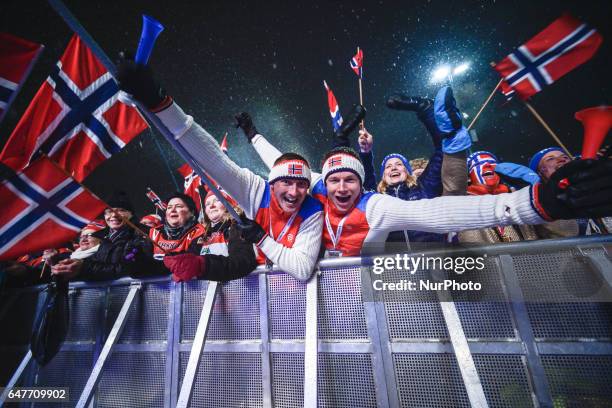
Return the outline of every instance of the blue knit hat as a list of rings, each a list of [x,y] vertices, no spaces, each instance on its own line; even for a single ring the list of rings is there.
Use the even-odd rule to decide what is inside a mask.
[[[384,171],[387,161],[393,158],[396,158],[401,160],[406,169],[408,173],[408,174],[412,175],[412,169],[410,165],[408,160],[402,155],[397,153],[393,153],[384,157],[384,158],[381,164],[380,171],[380,175],[381,179],[383,177]]]
[[[531,159],[529,163],[529,168],[535,172],[537,173],[537,171],[540,161],[542,160],[543,156],[550,152],[555,151],[559,151],[565,154],[565,152],[562,148],[558,147],[549,147],[544,149],[543,149],[536,153]]]

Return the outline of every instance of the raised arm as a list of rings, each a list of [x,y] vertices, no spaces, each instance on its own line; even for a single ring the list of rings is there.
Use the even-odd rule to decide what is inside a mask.
[[[241,168],[224,154],[216,140],[205,130],[193,121],[192,117],[186,114],[176,103],[172,103],[169,107],[156,114],[172,133],[180,144],[189,152],[196,163],[213,178],[233,197],[249,218],[254,218],[260,203],[265,189],[265,183],[264,179],[245,168]]]

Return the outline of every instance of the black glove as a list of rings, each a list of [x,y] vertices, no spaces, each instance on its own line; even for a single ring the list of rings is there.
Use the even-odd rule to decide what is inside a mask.
[[[534,185],[534,202],[536,209],[545,219],[567,219],[603,217],[612,215],[612,159],[604,159],[596,160],[589,159],[585,160],[575,160],[563,166],[553,174],[548,182]]]
[[[234,116],[236,121],[235,125],[237,129],[239,126],[243,131],[249,143],[251,143],[252,139],[258,132],[256,128],[253,123],[252,119],[248,113],[243,112]]]
[[[131,59],[129,59],[120,54],[120,60],[118,66],[118,70],[116,78],[119,84],[120,89],[131,95],[137,100],[143,103],[149,109],[153,109],[159,106],[165,100],[167,96],[165,91],[154,78],[151,68],[147,65],[137,64]]]
[[[352,109],[346,117],[344,118],[342,126],[336,132],[336,137],[342,139],[348,139],[350,134],[364,118],[366,114],[366,109],[362,105],[356,104]]]
[[[256,245],[260,244],[263,239],[268,235],[263,228],[259,224],[254,221],[247,219],[243,219],[238,223],[236,224],[237,230],[241,232],[241,237],[246,241]]]

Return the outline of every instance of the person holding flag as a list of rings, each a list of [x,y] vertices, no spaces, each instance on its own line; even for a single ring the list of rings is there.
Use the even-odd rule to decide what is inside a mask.
[[[258,247],[258,264],[271,262],[300,281],[308,280],[314,268],[320,247],[323,217],[320,204],[306,193],[310,184],[310,166],[307,160],[297,154],[286,154],[279,158],[270,172],[267,181],[249,170],[238,166],[223,152],[215,139],[186,115],[160,87],[154,79],[149,68],[124,60],[119,67],[118,79],[123,90],[141,102],[159,117],[166,127],[179,139],[189,131],[197,133],[197,151],[185,145],[188,151],[193,151],[195,160],[202,169],[221,184],[225,191],[232,196],[244,212],[248,219],[237,225],[245,239]],[[259,132],[253,127],[249,127],[247,136],[251,139]],[[238,124],[245,119],[238,116]]]
[[[51,267],[52,274],[62,277],[67,280],[80,280],[95,281],[114,280],[129,275],[130,271],[129,266],[125,259],[127,244],[137,236],[138,232],[127,223],[130,219],[133,224],[138,219],[134,217],[134,209],[125,192],[117,191],[108,201],[108,206],[104,211],[105,229],[95,235],[101,237],[101,243],[93,255],[84,259],[65,259]]]
[[[363,191],[364,169],[356,153],[342,146],[324,155],[322,176],[314,178],[312,192],[319,198],[325,214],[324,246],[331,253],[348,256],[359,255],[364,244],[372,242],[383,243],[391,230],[405,229],[441,233],[492,226],[514,224],[537,224],[548,220],[612,214],[612,180],[606,177],[612,169],[612,160],[578,160],[558,171],[549,181],[508,194],[479,196],[457,196],[411,201],[405,201],[391,196]],[[270,172],[269,184],[246,169],[240,169],[223,154],[217,142],[188,115],[168,97],[164,97],[150,72],[133,64],[125,64],[120,79],[121,87],[154,111],[183,147],[193,155],[194,161],[218,180],[223,180],[227,190],[245,210],[248,215],[256,216],[258,221],[245,229],[245,236],[257,244],[264,253],[282,269],[295,274],[295,265],[281,258],[285,253],[288,257],[294,243],[304,230],[297,231],[294,222],[300,214],[299,224],[303,226],[312,217],[322,218],[321,207],[307,200],[306,191],[310,183],[310,167],[301,156],[294,154],[281,156]],[[311,273],[320,243],[313,234],[322,227],[309,225],[307,240],[300,242],[300,278],[307,278]],[[591,182],[596,182],[605,193],[592,194]],[[566,177],[571,185],[565,188],[558,182]],[[254,127],[247,130],[252,138],[258,133]],[[286,246],[276,240],[286,239]],[[282,182],[277,190],[275,183]]]

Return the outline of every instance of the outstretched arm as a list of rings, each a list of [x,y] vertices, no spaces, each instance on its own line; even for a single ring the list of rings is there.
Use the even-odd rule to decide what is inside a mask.
[[[366,209],[366,214],[370,227],[374,232],[385,233],[395,230],[416,230],[439,233],[514,224],[539,224],[545,221],[532,207],[529,187],[513,193],[496,195],[442,197],[412,201],[404,201],[388,195],[377,195],[371,198]]]

